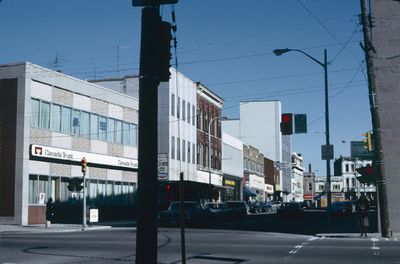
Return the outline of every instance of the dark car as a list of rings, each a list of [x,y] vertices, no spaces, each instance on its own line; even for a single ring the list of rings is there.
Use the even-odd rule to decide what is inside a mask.
[[[204,209],[207,216],[207,217],[212,218],[215,220],[221,220],[230,216],[231,215],[231,211],[226,203],[207,203],[206,205],[205,203]]]
[[[228,207],[231,211],[232,216],[244,216],[249,214],[249,207],[245,201],[227,201],[226,203]]]
[[[332,214],[337,215],[348,215],[352,213],[353,206],[351,201],[342,201],[340,202],[333,202],[331,208]]]
[[[184,201],[184,203],[185,225],[190,226],[199,224],[205,217],[205,212],[200,203],[192,201]],[[169,226],[179,226],[180,218],[180,202],[172,202],[167,210],[163,211],[159,214],[159,224]]]
[[[298,217],[302,217],[304,212],[304,209],[301,203],[297,202],[286,202],[281,205],[281,207],[277,210],[279,216]]]

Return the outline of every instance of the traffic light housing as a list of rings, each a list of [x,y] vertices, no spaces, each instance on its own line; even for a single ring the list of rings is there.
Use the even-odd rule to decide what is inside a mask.
[[[68,185],[67,187],[69,191],[74,192],[80,192],[83,188],[83,184],[82,186],[83,180],[83,178],[79,177],[73,177],[75,178],[70,178],[68,181]]]
[[[295,114],[294,118],[295,128],[295,132],[296,134],[303,133],[307,133],[307,118],[306,114]]]
[[[162,21],[161,24],[161,31],[160,48],[159,50],[160,54],[159,58],[160,58],[159,68],[159,72],[158,77],[159,77],[159,81],[165,81],[163,82],[169,81],[170,77],[170,68],[171,66],[170,61],[172,57],[171,52],[171,38],[172,40],[171,31],[171,24],[168,22]]]
[[[281,131],[282,135],[292,135],[293,133],[293,114],[291,113],[285,113],[281,115]]]
[[[355,170],[362,176],[357,177],[357,180],[361,183],[375,183],[377,179],[377,174],[376,176],[375,168],[369,164],[368,165],[357,169]]]
[[[150,6],[159,5],[170,4],[174,4],[178,3],[178,0],[132,0],[132,6],[136,7],[137,6]]]
[[[371,132],[367,131],[369,132],[366,132],[362,134],[365,138],[363,140],[364,144],[364,148],[365,148],[369,151],[373,151],[372,144]]]
[[[81,170],[84,176],[85,175],[86,175],[87,166],[87,162],[85,158],[82,158],[81,163]]]

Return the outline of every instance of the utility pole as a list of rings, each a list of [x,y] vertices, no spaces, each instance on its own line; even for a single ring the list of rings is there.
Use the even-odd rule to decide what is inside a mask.
[[[363,48],[365,53],[367,72],[368,82],[369,98],[371,115],[373,134],[372,134],[374,145],[374,165],[376,173],[378,177],[377,182],[381,228],[381,235],[384,237],[390,237],[390,226],[388,214],[387,194],[386,187],[386,178],[384,172],[384,167],[382,150],[381,139],[380,121],[377,109],[376,87],[373,60],[371,56],[371,52],[375,52],[371,40],[369,28],[369,24],[371,20],[368,19],[365,0],[360,0],[361,4],[361,20],[363,28],[364,40],[364,44]]]

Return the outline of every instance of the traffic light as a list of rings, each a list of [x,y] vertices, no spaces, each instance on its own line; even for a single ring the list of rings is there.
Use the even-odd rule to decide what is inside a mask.
[[[87,166],[87,162],[85,158],[82,158],[81,163],[81,170],[84,176],[85,175],[86,175]]]
[[[83,184],[82,186],[83,180],[83,178],[79,177],[75,177],[68,180],[68,185],[67,187],[69,191],[74,192],[80,192],[83,188]]]
[[[177,0],[132,0],[132,4],[134,7],[137,6],[153,6],[159,4],[159,5],[168,4],[175,4],[179,1]]]
[[[159,77],[159,81],[165,81],[163,82],[169,81],[170,77],[170,61],[172,56],[171,55],[171,24],[167,22],[163,21],[161,23],[161,33],[160,48],[159,50],[160,54],[159,58],[160,58],[159,68],[159,72],[158,77]]]
[[[356,171],[362,176],[357,177],[357,180],[361,183],[372,183],[376,182],[377,178],[375,171],[375,168],[369,164],[367,166],[356,169]]]
[[[295,114],[294,118],[295,128],[295,132],[296,134],[303,133],[307,133],[307,118],[306,114]]]
[[[367,131],[369,132],[366,132],[362,134],[365,138],[363,139],[364,145],[364,149],[365,147],[368,151],[372,151],[372,145],[371,132]]]
[[[291,113],[285,113],[281,115],[281,131],[282,135],[292,135],[293,133],[293,114]]]

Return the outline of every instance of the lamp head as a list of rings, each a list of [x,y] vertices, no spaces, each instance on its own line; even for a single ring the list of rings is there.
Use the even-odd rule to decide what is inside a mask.
[[[273,53],[277,56],[279,56],[290,51],[291,50],[287,48],[285,49],[277,49],[273,50]]]

